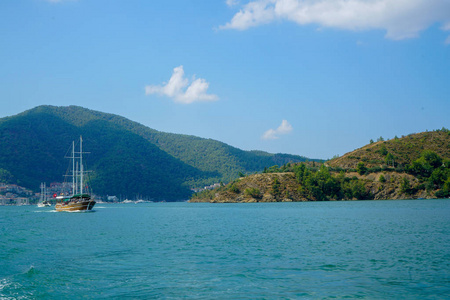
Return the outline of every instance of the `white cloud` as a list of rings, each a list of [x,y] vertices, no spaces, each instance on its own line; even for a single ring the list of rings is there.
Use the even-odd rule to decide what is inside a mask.
[[[270,129],[268,130],[263,134],[261,138],[265,140],[269,140],[278,139],[279,137],[279,135],[283,135],[288,134],[293,130],[293,127],[289,124],[287,120],[282,120],[282,122],[280,126],[276,129]]]
[[[255,1],[249,3],[245,5],[243,10],[241,10],[234,16],[230,22],[223,26],[218,27],[221,29],[233,29],[244,30],[250,27],[258,26],[258,25],[271,22],[275,19],[273,8],[268,6],[270,4],[266,1]]]
[[[300,25],[315,24],[322,27],[328,27],[355,31],[379,29],[386,31],[386,37],[392,39],[403,39],[417,37],[419,33],[436,23],[444,24],[443,30],[449,30],[450,18],[450,1],[446,0],[254,0],[245,5],[239,12],[235,14],[231,21],[220,28],[225,29],[234,29],[243,30],[266,23],[272,22],[276,20],[287,20],[292,21]]]
[[[72,1],[78,1],[76,0],[45,0],[46,2],[55,3],[67,2]]]
[[[226,4],[230,7],[237,5],[239,2],[238,0],[226,0]]]
[[[182,65],[178,67],[174,68],[173,73],[168,83],[164,83],[163,85],[149,85],[145,87],[145,91],[146,95],[157,94],[171,98],[176,102],[187,104],[200,101],[214,101],[219,100],[217,96],[212,94],[208,94],[207,91],[209,87],[209,83],[203,78],[195,79],[194,77],[192,82],[189,86],[189,80],[184,77],[184,70]]]

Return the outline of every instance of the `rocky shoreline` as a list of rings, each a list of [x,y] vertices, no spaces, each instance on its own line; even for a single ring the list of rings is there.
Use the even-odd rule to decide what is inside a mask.
[[[190,202],[231,203],[277,202],[288,202],[317,201],[317,199],[310,197],[306,197],[293,172],[280,173],[256,174],[241,178],[228,185],[212,191],[210,191],[210,197],[192,197]],[[436,198],[433,191],[428,193],[425,189],[419,189],[420,183],[417,178],[409,174],[393,172],[386,172],[372,173],[365,175],[360,175],[356,172],[345,173],[345,178],[353,179],[357,178],[359,182],[363,183],[366,192],[371,195],[368,199],[345,198],[341,199],[327,199],[330,200],[384,200],[407,199],[427,199]],[[411,186],[411,190],[418,189],[414,192],[406,193],[402,187],[405,178]]]

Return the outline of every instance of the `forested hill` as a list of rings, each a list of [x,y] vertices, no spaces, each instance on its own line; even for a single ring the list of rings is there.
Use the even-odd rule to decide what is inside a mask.
[[[335,158],[327,162],[327,165],[335,168],[350,169],[356,169],[358,164],[363,164],[368,168],[375,168],[392,167],[402,170],[408,165],[420,158],[424,151],[431,151],[443,158],[450,158],[450,135],[448,130],[444,128],[440,130],[410,134],[406,136],[398,137],[386,141],[381,138],[376,142],[371,141],[368,145],[348,153],[340,157]]]
[[[0,180],[8,180],[36,190],[41,182],[61,181],[62,175],[66,173],[67,163],[63,158],[72,141],[83,135],[85,149],[92,153],[87,156],[88,168],[95,170],[92,174],[92,185],[98,194],[120,195],[131,198],[138,195],[159,200],[174,200],[187,199],[191,188],[222,181],[227,182],[238,177],[238,173],[252,173],[274,165],[304,161],[305,157],[283,154],[271,154],[259,151],[244,151],[214,140],[185,135],[166,133],[154,130],[120,116],[91,110],[75,106],[62,107],[40,106],[14,116],[0,119]]]
[[[384,199],[450,198],[450,130],[443,128],[432,132],[425,132],[385,141],[380,138],[378,142],[372,142],[368,145],[327,162],[320,164],[314,162],[284,165],[279,168],[274,167],[267,169],[262,173],[243,177],[212,191],[206,191],[196,194],[191,198],[191,202],[256,202],[301,201],[354,200]]]

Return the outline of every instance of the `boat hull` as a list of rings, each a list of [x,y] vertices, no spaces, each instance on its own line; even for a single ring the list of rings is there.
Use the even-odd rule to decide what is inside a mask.
[[[61,203],[57,203],[55,206],[55,210],[58,211],[87,211],[92,210],[96,202],[93,200],[86,200],[84,201],[72,201],[65,203],[66,202]]]

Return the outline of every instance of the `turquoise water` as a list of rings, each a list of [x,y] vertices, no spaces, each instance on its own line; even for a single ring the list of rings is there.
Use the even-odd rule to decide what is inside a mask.
[[[54,212],[51,208],[38,208],[34,206],[0,207],[0,299],[158,298],[169,299],[299,299],[359,298],[378,299],[450,299],[450,200],[404,200],[397,201],[318,202],[296,203],[234,204],[155,203],[143,204],[97,204],[93,212],[83,213]]]

